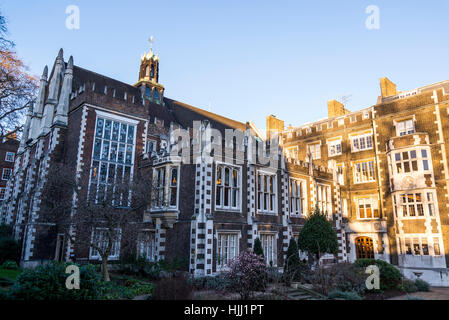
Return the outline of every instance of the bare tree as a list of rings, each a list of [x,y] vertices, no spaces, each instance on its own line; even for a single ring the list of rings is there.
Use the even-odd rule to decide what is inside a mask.
[[[116,181],[112,184],[104,185],[86,193],[76,179],[75,174],[64,165],[57,165],[48,177],[42,192],[43,197],[41,211],[48,221],[56,224],[58,232],[64,232],[72,245],[89,250],[99,256],[102,264],[103,281],[110,281],[108,266],[108,261],[113,251],[124,252],[130,252],[136,249],[137,242],[141,239],[143,214],[150,204],[151,198],[150,194],[152,187],[151,177],[145,172],[140,172],[131,180]]]
[[[7,28],[5,17],[0,15],[0,142],[7,134],[17,133],[22,131],[25,120],[25,116],[27,108],[31,107],[34,100],[37,88],[37,78],[28,74],[28,69],[22,61],[18,57],[14,49],[14,43],[6,38]]]

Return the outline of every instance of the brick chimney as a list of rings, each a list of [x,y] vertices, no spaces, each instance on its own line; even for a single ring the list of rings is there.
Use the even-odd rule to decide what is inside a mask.
[[[331,118],[344,115],[349,113],[351,112],[346,109],[345,109],[343,104],[340,102],[336,100],[332,100],[328,101],[328,118]]]
[[[276,118],[276,116],[272,115],[266,117],[266,122],[267,140],[271,140],[270,139],[271,132],[281,133],[284,129],[284,121]]]
[[[397,94],[396,84],[395,84],[386,77],[380,79],[381,94],[382,98],[392,96]]]

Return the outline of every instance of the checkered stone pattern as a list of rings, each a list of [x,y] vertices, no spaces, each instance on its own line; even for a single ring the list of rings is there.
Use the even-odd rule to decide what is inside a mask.
[[[255,197],[256,193],[255,189],[256,185],[255,176],[255,168],[252,164],[247,167],[247,194],[248,214],[247,219],[249,227],[247,233],[248,231],[247,243],[249,248],[253,247],[255,237],[253,235],[253,230],[255,226],[253,224],[253,218],[255,215]]]
[[[283,256],[285,261],[289,243],[290,239],[292,235],[292,230],[291,225],[288,224],[289,212],[289,191],[288,189],[289,177],[287,173],[283,173],[281,180],[281,211],[282,215],[283,235]]]
[[[160,221],[156,221],[155,236],[157,259],[157,260],[161,260],[165,259],[165,246],[166,232],[165,228],[163,228],[161,223]]]

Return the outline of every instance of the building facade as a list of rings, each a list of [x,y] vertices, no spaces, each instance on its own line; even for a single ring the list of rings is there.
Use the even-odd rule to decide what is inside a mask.
[[[13,170],[14,166],[15,157],[17,153],[19,145],[19,141],[15,137],[6,137],[0,145],[0,171],[1,175],[0,182],[0,203],[5,199],[7,182],[12,175]]]
[[[339,246],[338,254],[323,257],[340,262],[370,257],[388,261],[398,266],[410,279],[419,275],[433,284],[447,284],[447,218],[448,174],[444,129],[448,120],[446,82],[404,93],[397,93],[394,84],[383,78],[381,85],[382,95],[375,106],[356,112],[347,111],[337,100],[329,102],[329,119],[285,130],[283,120],[268,116],[266,137],[250,122],[242,123],[166,97],[163,85],[159,83],[159,57],[151,51],[142,56],[137,83],[129,85],[74,65],[72,56],[65,63],[61,49],[50,72],[46,66],[41,78],[38,98],[29,113],[2,208],[2,219],[14,227],[16,237],[22,245],[21,265],[32,266],[51,260],[86,262],[99,260],[98,252],[69,240],[57,222],[44,219],[42,204],[46,180],[58,164],[64,164],[80,183],[80,193],[102,198],[118,179],[132,178],[140,171],[151,171],[153,188],[147,193],[153,202],[140,214],[141,234],[146,240],[135,244],[135,252],[152,260],[182,259],[185,270],[197,276],[212,275],[226,269],[228,262],[242,251],[252,249],[255,238],[261,240],[267,264],[282,268],[290,238],[297,237],[308,215],[317,207],[327,215],[337,233]],[[122,254],[119,241],[110,256],[110,260],[119,260]],[[90,233],[92,241],[102,241],[102,230],[92,229]],[[79,200],[74,193],[73,210]],[[76,228],[70,233],[76,240]]]
[[[359,258],[373,258],[385,260],[398,266],[405,276],[413,279],[418,276],[436,285],[448,285],[448,209],[448,188],[447,145],[449,137],[445,131],[449,118],[448,99],[449,80],[406,92],[398,92],[394,83],[384,77],[380,82],[381,94],[376,105],[356,112],[349,112],[336,100],[327,102],[329,118],[295,128],[290,127],[282,131],[283,148],[288,158],[305,159],[307,151],[313,155],[315,163],[332,168],[336,171],[340,188],[347,260],[351,262]]]

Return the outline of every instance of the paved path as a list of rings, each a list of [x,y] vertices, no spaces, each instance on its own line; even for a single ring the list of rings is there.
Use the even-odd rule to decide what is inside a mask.
[[[437,287],[431,287],[429,292],[418,292],[391,298],[387,300],[407,300],[408,296],[417,297],[418,297],[424,300],[449,300],[449,288]]]

